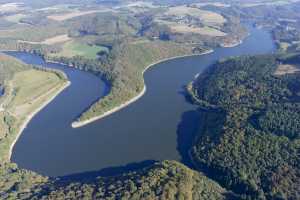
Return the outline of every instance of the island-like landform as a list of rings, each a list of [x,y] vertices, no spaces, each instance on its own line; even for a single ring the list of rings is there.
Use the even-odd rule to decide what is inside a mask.
[[[0,55],[0,128],[0,199],[248,199],[299,199],[300,194],[299,121],[299,73],[300,55],[297,50],[299,16],[297,9],[300,5],[296,0],[276,1],[263,0],[249,1],[206,1],[202,3],[195,1],[180,1],[176,0],[143,2],[115,1],[87,1],[84,5],[79,1],[41,1],[25,0],[20,3],[10,3],[0,0],[0,46],[2,50],[27,51],[41,55],[48,60],[65,63],[71,66],[97,74],[108,81],[111,85],[110,93],[81,115],[76,126],[101,115],[127,102],[144,91],[143,72],[152,63],[172,57],[195,54],[200,54],[219,46],[229,47],[239,43],[247,34],[240,21],[254,21],[256,26],[270,29],[279,48],[279,53],[272,55],[246,56],[219,61],[197,77],[187,88],[191,100],[198,105],[201,116],[197,134],[188,154],[194,169],[175,161],[155,162],[147,166],[118,175],[105,177],[95,173],[55,178],[42,176],[34,172],[18,168],[16,164],[10,162],[11,148],[29,119],[69,84],[63,73],[26,65],[6,55]]]

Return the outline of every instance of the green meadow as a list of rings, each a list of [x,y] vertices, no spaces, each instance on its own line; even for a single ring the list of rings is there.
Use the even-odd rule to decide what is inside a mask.
[[[61,57],[65,57],[70,58],[76,56],[81,56],[88,59],[96,59],[97,57],[97,53],[101,52],[102,51],[107,51],[109,50],[105,47],[93,45],[89,45],[73,41],[68,41],[70,42],[67,42],[63,45],[62,50],[61,52],[54,54],[52,54],[52,56]]]

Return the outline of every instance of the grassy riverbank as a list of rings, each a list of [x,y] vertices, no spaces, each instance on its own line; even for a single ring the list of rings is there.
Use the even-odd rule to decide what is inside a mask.
[[[1,64],[3,67],[3,71],[7,71],[12,66],[18,66],[18,70],[13,70],[10,77],[7,76],[3,77],[5,84],[5,95],[1,99],[1,106],[2,110],[0,113],[0,121],[1,131],[0,135],[1,139],[0,148],[0,156],[2,161],[9,161],[12,148],[15,142],[32,117],[52,99],[69,84],[67,80],[63,78],[64,76],[57,74],[61,72],[51,72],[34,69],[27,66],[12,58],[5,55],[0,55]]]

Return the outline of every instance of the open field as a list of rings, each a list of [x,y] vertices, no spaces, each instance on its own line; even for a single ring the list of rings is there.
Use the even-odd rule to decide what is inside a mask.
[[[274,75],[281,76],[287,74],[292,74],[300,71],[299,67],[293,65],[287,64],[282,64],[280,65],[279,65],[274,74]]]
[[[266,5],[269,6],[271,5],[275,6],[284,5],[292,3],[299,2],[299,0],[261,0],[263,1],[249,2],[241,3],[243,7],[248,7],[263,6],[261,5],[266,6]]]
[[[285,51],[289,48],[290,44],[286,42],[280,42],[279,45],[279,49],[283,51]]]
[[[95,13],[104,12],[108,12],[112,10],[108,9],[104,9],[102,10],[98,10],[82,11],[76,11],[64,14],[52,15],[48,16],[48,18],[56,21],[63,21],[77,17],[86,15]]]
[[[27,15],[21,14],[14,14],[16,15],[11,15],[4,18],[7,20],[7,21],[15,23],[19,23],[20,20],[26,16]]]
[[[191,5],[201,6],[199,7],[205,6],[209,6],[209,5],[217,7],[229,7],[232,5],[228,4],[219,2],[207,2],[203,3],[195,3]]]
[[[46,12],[51,11],[57,11],[55,12],[60,11],[65,11],[70,10],[71,12],[70,6],[75,6],[71,4],[60,4],[58,5],[47,7],[40,8],[35,10],[36,11],[48,11]]]
[[[226,36],[226,33],[223,32],[214,28],[206,26],[204,27],[199,27],[191,25],[185,24],[179,24],[179,23],[162,20],[156,20],[157,23],[168,25],[166,26],[170,27],[171,31],[177,33],[184,33],[182,34],[189,33],[193,33],[215,37]]]
[[[219,30],[227,20],[221,15],[217,13],[211,11],[203,10],[199,8],[195,7],[183,6],[174,6],[176,7],[171,7],[164,13],[162,17],[158,16],[155,20],[157,23],[166,25],[170,28],[172,32],[177,33],[185,34],[192,33],[210,36],[215,37],[221,37],[227,34]]]
[[[10,38],[16,40],[28,41],[33,42],[40,43],[40,42],[59,35],[63,35],[67,33],[67,28],[57,24],[53,24],[55,25],[41,26],[33,26],[35,27],[21,26],[15,27],[10,29],[0,30],[0,38]]]
[[[32,69],[17,73],[14,77],[12,81],[12,85],[13,89],[12,94],[16,93],[11,100],[8,106],[8,110],[16,116],[22,116],[26,114],[32,110],[31,107],[35,107],[33,102],[37,102],[47,94],[51,89],[56,87],[61,84],[60,79],[56,74]]]
[[[185,16],[190,15],[196,17],[197,17],[205,23],[208,24],[224,24],[226,21],[226,19],[221,15],[217,13],[209,11],[198,9],[200,8],[196,8],[185,6],[175,6],[177,7],[172,7],[165,13],[166,15]]]
[[[126,5],[124,6],[126,7],[152,7],[150,8],[157,7],[151,2],[137,1],[135,2],[130,3]]]
[[[207,27],[192,27],[187,25],[179,24],[175,24],[175,23],[172,25],[170,25],[171,30],[175,32],[182,33],[197,33],[203,35],[213,36],[216,37],[220,36],[224,36],[227,34],[223,32],[216,29],[212,28],[205,26]]]
[[[51,45],[67,42],[71,40],[73,40],[66,34],[62,34],[64,35],[60,35],[48,38],[41,42],[28,41],[24,40],[18,40],[18,42],[33,44],[42,44]]]
[[[64,35],[60,35],[53,37],[49,38],[43,41],[42,44],[52,45],[54,44],[66,42],[72,39],[70,37],[69,38],[67,34],[62,34]]]
[[[17,11],[22,10],[22,8],[23,4],[21,3],[8,3],[0,5],[0,12],[13,12]]]
[[[107,51],[107,48],[99,46],[91,46],[86,44],[82,44],[74,41],[69,41],[63,45],[63,50],[59,53],[55,54],[51,54],[51,56],[64,57],[66,57],[70,58],[74,56],[82,56],[89,59],[96,59],[97,57],[97,53],[101,51]]]

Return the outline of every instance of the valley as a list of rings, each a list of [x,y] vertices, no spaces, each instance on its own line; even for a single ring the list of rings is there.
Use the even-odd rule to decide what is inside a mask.
[[[66,0],[60,1],[54,0],[0,0],[0,136],[0,199],[217,199],[230,199],[293,200],[299,198],[299,127],[298,123],[299,79],[298,25],[300,4],[298,0],[247,0],[199,1],[195,0],[135,1],[123,0]]]

